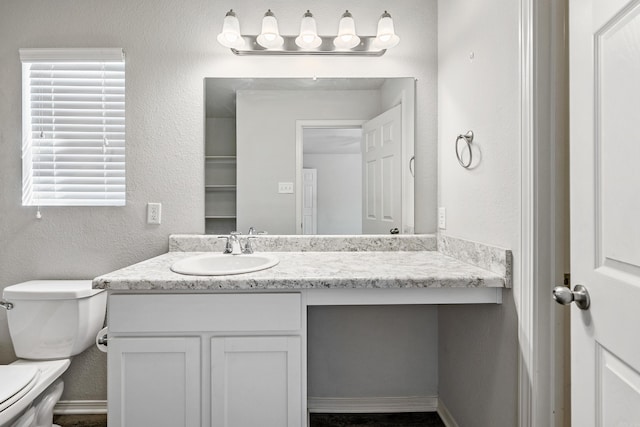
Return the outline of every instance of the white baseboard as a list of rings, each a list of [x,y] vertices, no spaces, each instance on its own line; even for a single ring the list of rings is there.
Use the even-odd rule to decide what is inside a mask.
[[[355,398],[342,398],[308,397],[307,402],[308,413],[382,413],[405,412],[437,412],[447,427],[459,427],[444,403],[436,396],[412,396],[410,397],[377,397]],[[74,401],[58,401],[53,412],[58,415],[83,414],[107,414],[107,400],[76,400]]]
[[[68,400],[66,401],[59,401],[54,408],[54,414],[59,415],[63,415],[80,414],[84,415],[95,414],[107,414],[107,400]]]
[[[438,398],[437,408],[437,412],[446,427],[458,427],[457,423],[442,400]]]
[[[343,398],[321,397],[308,397],[307,402],[308,413],[382,413],[405,412],[435,412],[438,407],[438,400],[437,396],[411,396],[407,397],[365,397]]]

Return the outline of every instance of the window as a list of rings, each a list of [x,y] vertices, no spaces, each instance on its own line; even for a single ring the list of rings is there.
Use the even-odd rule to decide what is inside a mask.
[[[125,202],[125,81],[124,55],[122,49],[20,49],[23,72],[23,132],[22,145],[23,167],[23,191],[22,204],[26,206],[124,206]]]

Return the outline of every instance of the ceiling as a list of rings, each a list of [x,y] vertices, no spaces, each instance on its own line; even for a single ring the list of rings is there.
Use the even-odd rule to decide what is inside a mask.
[[[362,128],[358,127],[356,128],[303,128],[303,150],[304,154],[357,154],[361,153]]]

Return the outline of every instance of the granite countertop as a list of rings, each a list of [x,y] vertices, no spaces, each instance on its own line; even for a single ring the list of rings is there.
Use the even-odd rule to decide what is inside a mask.
[[[375,288],[433,288],[456,287],[503,287],[508,284],[503,276],[461,261],[436,251],[420,251],[306,252],[265,252],[278,258],[281,262],[273,268],[246,274],[219,276],[194,276],[178,274],[171,271],[170,267],[175,261],[207,252],[170,252],[95,278],[93,282],[93,288],[127,291],[154,290],[211,290],[253,290]]]

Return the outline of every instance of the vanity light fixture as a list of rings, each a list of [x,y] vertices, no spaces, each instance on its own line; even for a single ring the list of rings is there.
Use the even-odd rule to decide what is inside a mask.
[[[223,27],[221,33],[217,37],[218,42],[224,46],[233,49],[239,49],[244,48],[245,42],[240,32],[239,20],[236,16],[235,12],[231,9],[226,15],[223,22]]]
[[[279,35],[278,24],[274,14],[269,8],[263,17],[261,34],[257,36],[256,40],[258,44],[265,48],[280,48],[284,43],[284,39]]]
[[[356,35],[355,22],[350,12],[347,9],[342,16],[339,22],[339,27],[337,36],[333,42],[336,47],[340,49],[350,49],[356,46],[360,43],[360,38]]]
[[[399,37],[395,33],[393,20],[390,14],[385,10],[378,22],[377,30],[377,34],[375,39],[373,43],[376,47],[387,49],[396,46],[399,42]]]
[[[270,9],[263,16],[261,33],[257,35],[241,35],[238,18],[232,9],[225,15],[222,32],[217,37],[220,44],[231,49],[234,54],[239,55],[332,55],[355,56],[381,56],[390,48],[398,44],[399,38],[395,33],[393,22],[390,14],[385,10],[378,23],[376,36],[360,36],[356,33],[355,22],[352,15],[348,10],[343,13],[339,22],[337,36],[318,36],[316,21],[309,9],[304,14],[300,23],[300,33],[296,36],[280,36],[277,19]]]
[[[308,9],[301,20],[300,31],[299,36],[295,40],[296,45],[304,49],[313,49],[319,47],[322,43],[322,39],[318,36],[317,31],[316,22],[311,12]]]

